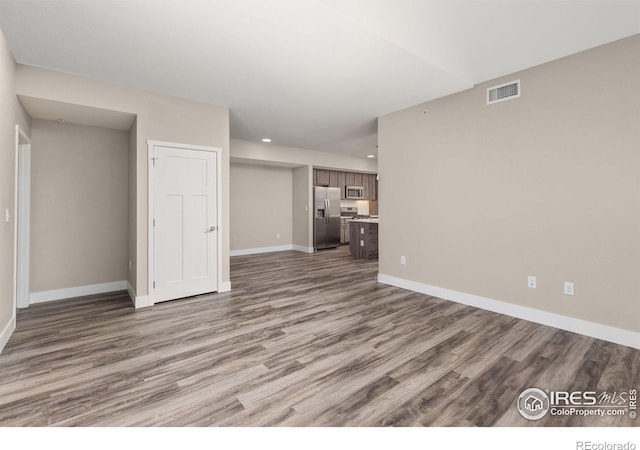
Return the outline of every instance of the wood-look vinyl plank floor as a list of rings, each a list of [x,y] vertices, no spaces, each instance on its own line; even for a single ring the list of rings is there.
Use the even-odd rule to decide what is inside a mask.
[[[626,417],[545,417],[538,421],[525,420],[514,405],[523,388],[621,391],[640,387],[640,351],[378,283],[376,261],[352,260],[346,248],[310,254],[291,252],[233,257],[231,266],[233,292],[200,296],[163,303],[135,312],[125,291],[34,305],[18,312],[17,329],[0,356],[0,426],[639,426],[640,420]]]

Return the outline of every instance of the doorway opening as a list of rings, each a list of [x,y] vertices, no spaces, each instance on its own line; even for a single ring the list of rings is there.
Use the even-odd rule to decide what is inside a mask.
[[[134,114],[23,96],[17,96],[31,119],[30,136],[16,129],[16,165],[15,308],[26,308],[34,304],[102,293],[125,290],[131,277],[129,204],[131,200],[129,180],[135,167],[136,143],[136,118]]]
[[[15,308],[25,308],[29,306],[29,259],[30,237],[30,210],[31,162],[31,140],[17,124],[15,132],[16,152],[16,185],[15,190],[16,194],[15,209],[15,256]]]

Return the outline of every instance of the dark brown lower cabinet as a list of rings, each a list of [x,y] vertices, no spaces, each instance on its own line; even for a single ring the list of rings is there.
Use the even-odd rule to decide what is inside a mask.
[[[360,259],[365,259],[369,260],[378,258],[378,223],[352,221],[350,224],[350,252],[353,258]]]
[[[341,244],[345,244],[349,243],[350,237],[350,229],[349,227],[350,219],[341,218]]]

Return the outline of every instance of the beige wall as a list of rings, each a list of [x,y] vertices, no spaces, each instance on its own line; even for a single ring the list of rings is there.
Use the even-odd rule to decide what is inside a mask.
[[[27,112],[24,107],[16,97],[16,124],[18,124],[20,128],[25,134],[30,135],[31,129],[31,118]]]
[[[128,157],[128,133],[123,131],[42,120],[32,120],[31,199],[30,293],[126,280],[128,263],[128,188],[129,184]]]
[[[14,236],[15,180],[15,126],[18,113],[17,108],[18,102],[15,96],[14,88],[15,72],[15,62],[9,51],[4,35],[0,32],[0,333],[2,333],[13,318],[15,313],[14,302]],[[12,220],[5,222],[4,215],[7,207],[11,213]]]
[[[222,282],[229,281],[229,109],[120,86],[108,83],[22,65],[17,65],[16,94],[68,103],[137,114],[137,147],[135,179],[136,203],[135,231],[136,255],[136,295],[141,296],[147,295],[148,250],[147,189],[147,173],[148,159],[147,140],[155,140],[218,147],[222,149],[222,230]]]
[[[253,161],[262,161],[270,163],[282,163],[296,166],[305,165],[310,165],[316,167],[330,168],[373,173],[377,173],[377,161],[373,159],[356,158],[333,153],[323,152],[314,150],[290,147],[262,143],[236,139],[231,139],[231,157],[235,159],[245,159]]]
[[[495,80],[467,91],[382,117],[379,121],[380,273],[633,331],[640,331],[640,163],[640,35]],[[522,81],[522,97],[493,105],[485,105],[486,87],[517,79]],[[575,297],[563,295],[563,281],[575,282]],[[538,289],[527,289],[527,275],[537,276]],[[400,255],[408,258],[405,266],[400,265]]]
[[[303,166],[292,169],[292,239],[293,245],[309,249],[313,247],[313,225],[311,221],[309,212],[312,208],[313,201],[310,190],[312,174],[312,168],[309,166]]]
[[[290,168],[240,164],[233,163],[231,167],[230,191],[231,195],[231,250],[238,250],[288,245],[292,245],[292,172]]]

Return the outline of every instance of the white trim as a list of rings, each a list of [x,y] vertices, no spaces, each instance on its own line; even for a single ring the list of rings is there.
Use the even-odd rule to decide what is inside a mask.
[[[154,145],[155,146],[168,147],[179,149],[197,150],[211,152],[220,152],[223,150],[218,147],[204,146],[200,145],[186,144],[172,142],[151,140],[147,140],[148,149],[152,149]]]
[[[15,189],[14,232],[15,245],[14,272],[15,281],[14,292],[14,308],[25,308],[29,307],[30,245],[30,214],[31,154],[31,140],[16,124],[16,170]]]
[[[149,296],[137,296],[136,293],[131,284],[127,279],[127,285],[126,289],[129,294],[130,298],[135,309],[139,309],[141,308],[153,306],[153,303],[149,301]]]
[[[293,245],[293,250],[304,253],[306,253],[310,254],[314,253],[314,248],[312,247],[306,247],[297,245]]]
[[[14,178],[14,206],[13,217],[14,221],[13,240],[13,270],[12,303],[12,320],[15,321],[17,305],[18,277],[18,223],[17,219],[18,209],[19,172],[20,127],[16,123],[15,128],[15,145]]]
[[[631,347],[640,350],[640,333],[600,324],[579,319],[483,297],[430,285],[379,273],[378,278],[379,282],[432,296],[499,313],[537,323]]]
[[[5,327],[0,334],[0,353],[1,353],[14,331],[16,327],[16,319],[14,314],[9,323]]]
[[[239,256],[256,254],[276,252],[287,251],[294,250],[294,246],[290,244],[288,245],[275,246],[265,247],[253,248],[234,250],[230,250],[230,256]]]
[[[152,218],[154,217],[153,204],[153,159],[155,146],[212,152],[216,153],[216,168],[217,190],[216,206],[217,212],[217,285],[213,292],[221,292],[222,276],[222,179],[222,148],[197,145],[175,143],[162,141],[147,140],[148,177],[147,192],[148,214],[147,219],[148,225],[147,248],[147,268],[148,300],[144,302],[146,307],[154,304],[153,274],[154,270],[153,223]],[[136,309],[137,307],[137,296],[136,298]]]
[[[233,250],[230,251],[230,256],[240,256],[266,253],[286,251],[291,251],[291,250],[309,254],[314,253],[314,247],[307,247],[296,245],[290,245],[274,246],[264,247]]]
[[[15,150],[14,173],[14,206],[13,217],[14,221],[13,238],[13,269],[12,302],[12,319],[14,322],[16,317],[17,301],[18,279],[18,223],[17,219],[18,205],[19,171],[20,127],[16,123],[15,128]]]
[[[153,306],[154,304],[150,299],[148,295],[146,296],[137,296],[135,297],[134,306],[135,309],[139,309]]]
[[[83,296],[105,293],[117,291],[127,290],[127,283],[126,279],[121,281],[109,282],[90,285],[67,288],[45,291],[35,292],[30,294],[30,304],[40,303]]]
[[[222,231],[224,228],[222,227],[223,219],[223,194],[222,171],[222,148],[215,148],[216,156],[216,167],[217,197],[216,201],[218,229],[217,230],[217,291],[220,292],[227,292],[222,290],[225,288],[221,285],[224,283],[222,276],[223,266],[223,260],[222,256],[223,250],[223,235]],[[231,285],[229,280],[228,283],[228,291],[231,291]]]
[[[147,229],[148,234],[147,239],[148,243],[147,248],[147,282],[148,288],[147,293],[147,297],[151,298],[153,286],[154,262],[153,228],[154,206],[154,183],[153,174],[154,142],[147,140],[147,146],[148,171],[147,178],[148,182],[147,189],[147,209],[148,213],[147,218]],[[138,307],[136,303],[136,308]]]
[[[13,230],[13,270],[12,303],[13,316],[12,319],[15,324],[16,314],[16,309],[18,305],[18,292],[23,293],[28,292],[28,284],[29,256],[28,244],[29,236],[27,223],[26,233],[24,228],[18,229],[18,224],[19,198],[18,193],[20,188],[21,174],[21,155],[27,151],[30,155],[30,146],[31,140],[17,123],[15,126],[15,149],[14,172],[14,191]],[[24,245],[18,246],[18,236],[22,236],[27,238],[27,245],[25,253]],[[18,251],[22,257],[20,268],[26,268],[26,288],[24,285],[25,281],[24,272],[18,268]],[[19,271],[22,276],[18,279]],[[20,244],[24,244],[23,239]],[[26,210],[22,207],[21,211]],[[20,151],[21,149],[26,151]]]
[[[219,288],[218,293],[230,292],[231,290],[231,282],[229,281],[224,281],[219,284]]]

